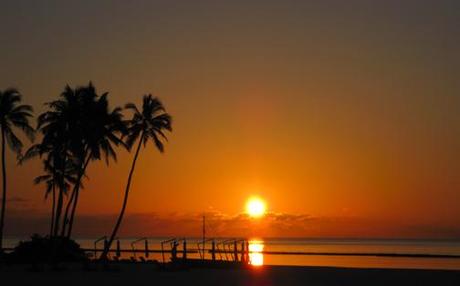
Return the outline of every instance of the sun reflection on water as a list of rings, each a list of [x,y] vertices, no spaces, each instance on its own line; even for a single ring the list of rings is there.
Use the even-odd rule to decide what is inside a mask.
[[[264,264],[264,260],[263,253],[264,245],[262,240],[249,240],[249,263],[254,266],[261,266]]]

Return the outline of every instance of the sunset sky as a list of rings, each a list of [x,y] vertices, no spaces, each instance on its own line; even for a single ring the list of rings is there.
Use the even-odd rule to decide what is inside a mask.
[[[209,235],[254,236],[460,238],[460,1],[390,1],[288,1],[47,1],[0,1],[0,90],[16,86],[23,95],[23,101],[34,106],[36,114],[45,111],[43,103],[55,99],[67,84],[75,87],[92,81],[100,93],[108,91],[112,106],[121,106],[128,102],[140,103],[143,94],[152,93],[161,99],[174,120],[165,154],[160,154],[151,146],[143,150],[135,174],[122,235],[200,235],[200,217],[204,212],[209,218]],[[101,162],[90,165],[76,220],[77,234],[100,237],[109,231],[121,206],[124,189],[133,154],[118,148],[119,161],[107,167]],[[44,200],[44,186],[34,186],[32,180],[42,172],[38,159],[19,167],[10,151],[8,155],[9,198],[6,221],[6,236],[47,231],[50,202]],[[256,194],[266,201],[268,214],[260,219],[250,219],[243,215],[246,199]]]

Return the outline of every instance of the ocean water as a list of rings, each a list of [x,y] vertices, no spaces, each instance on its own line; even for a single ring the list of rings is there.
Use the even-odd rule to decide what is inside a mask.
[[[460,256],[460,240],[373,240],[351,239],[309,239],[261,238],[249,240],[250,258],[252,265],[280,265],[313,266],[353,267],[366,268],[405,268],[428,269],[451,269],[460,270],[460,258],[396,257],[366,256],[349,255],[359,253],[405,254],[432,255],[455,255]],[[121,249],[145,251],[145,240],[134,243],[137,238],[124,238],[119,240]],[[139,259],[144,258],[162,261],[163,257],[161,253],[149,253],[148,258],[144,252],[138,253],[129,251],[122,253],[122,257]],[[187,239],[187,249],[192,252],[186,255],[190,258],[200,258],[200,254],[196,253],[200,239]],[[84,248],[89,250],[89,255],[94,255],[94,238],[80,238],[76,241]],[[295,252],[349,254],[344,256],[340,255],[288,255],[270,254],[270,252]],[[161,242],[169,238],[148,238],[148,249],[161,250]],[[15,237],[5,239],[5,247],[14,247],[22,238]],[[231,254],[217,253],[216,259],[231,259]],[[170,243],[164,243],[164,250],[170,251]],[[163,258],[167,261],[171,255],[167,252]],[[211,259],[211,254],[206,253],[204,258]],[[97,245],[98,250],[104,246],[102,242]],[[209,241],[206,245],[206,249],[212,249]],[[181,257],[182,241],[178,248]],[[232,244],[224,249],[232,250]],[[217,249],[223,250],[221,243]],[[115,242],[112,249],[116,248]],[[225,239],[217,239],[221,241]]]

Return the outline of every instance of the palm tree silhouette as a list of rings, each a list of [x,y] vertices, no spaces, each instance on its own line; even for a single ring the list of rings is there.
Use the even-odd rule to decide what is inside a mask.
[[[51,213],[50,232],[50,237],[52,236],[53,232],[54,223],[55,209],[56,198],[55,193],[56,180],[54,179],[56,178],[53,174],[53,168],[55,167],[50,166],[49,161],[45,160],[43,163],[46,174],[42,175],[39,176],[34,179],[34,184],[38,185],[38,184],[42,183],[46,183],[45,200],[46,200],[51,192],[52,196],[52,209]]]
[[[75,91],[68,86],[66,86],[59,99],[46,104],[50,109],[42,114],[38,117],[38,124],[37,128],[43,136],[41,143],[30,148],[26,155],[26,158],[36,155],[42,156],[46,154],[48,159],[53,165],[53,176],[55,176],[58,188],[57,201],[55,209],[55,215],[53,227],[53,235],[57,236],[60,229],[60,223],[64,201],[64,196],[68,190],[65,180],[66,174],[69,170],[69,166],[78,164],[77,160],[71,151],[78,148],[81,143],[73,139],[78,138],[80,131],[75,125],[78,120],[79,115],[78,100]]]
[[[87,86],[77,87],[74,91],[68,86],[66,86],[65,93],[69,95],[63,97],[62,101],[66,101],[78,115],[74,117],[69,118],[69,132],[71,135],[69,138],[69,147],[74,159],[78,161],[79,169],[76,182],[73,186],[72,194],[68,201],[65,209],[61,233],[61,236],[64,236],[69,222],[69,211],[73,222],[73,215],[76,208],[81,181],[91,158],[87,157],[88,150],[85,147],[85,131],[91,122],[91,113],[94,109],[93,107],[97,98],[97,95],[94,87],[91,82]]]
[[[117,157],[113,146],[124,145],[123,141],[118,137],[126,132],[126,128],[121,111],[121,108],[117,107],[110,111],[107,97],[109,93],[105,93],[98,98],[91,83],[84,91],[82,95],[89,93],[92,100],[83,102],[84,112],[82,112],[82,120],[84,127],[81,139],[83,143],[80,155],[80,159],[83,164],[72,193],[72,197],[68,204],[72,204],[72,209],[70,214],[70,218],[68,222],[67,237],[71,238],[72,229],[78,200],[81,181],[88,165],[91,160],[100,160],[103,156],[108,165],[111,158],[116,161]]]
[[[50,228],[50,238],[53,234],[54,224],[56,205],[56,193],[55,191],[56,187],[60,185],[61,181],[64,181],[64,186],[65,192],[74,184],[76,183],[77,167],[75,164],[67,166],[64,173],[59,172],[58,168],[55,168],[50,158],[46,158],[48,159],[43,160],[44,169],[45,173],[39,176],[34,179],[34,184],[45,184],[46,186],[44,199],[46,200],[51,193],[52,197],[52,206]],[[60,176],[66,176],[63,178]],[[83,185],[80,186],[83,188]]]
[[[3,235],[6,204],[7,181],[5,160],[6,152],[5,148],[6,142],[15,153],[20,154],[23,146],[23,144],[13,131],[13,127],[20,128],[31,141],[34,139],[34,129],[29,124],[29,117],[32,117],[32,107],[28,105],[21,105],[21,94],[15,89],[11,88],[4,91],[0,91],[0,122],[2,146],[2,167],[3,189],[1,210],[0,217],[0,253],[3,248]]]
[[[172,118],[166,111],[159,99],[150,94],[144,96],[143,99],[142,111],[138,110],[135,104],[131,103],[126,104],[126,109],[131,110],[134,112],[132,119],[127,122],[127,126],[126,145],[130,150],[138,139],[138,143],[129,174],[122,207],[118,218],[114,228],[101,256],[101,260],[107,259],[108,252],[121,224],[126,208],[132,178],[140,151],[142,145],[146,146],[151,139],[160,152],[164,152],[164,146],[162,140],[168,140],[164,132],[165,130],[172,131]]]
[[[53,226],[53,235],[57,236],[59,230],[61,236],[71,236],[82,179],[86,176],[85,172],[91,160],[99,160],[104,157],[107,164],[112,157],[116,161],[116,153],[113,146],[125,145],[121,137],[127,130],[122,118],[121,107],[110,110],[108,100],[108,92],[98,96],[94,85],[90,82],[87,86],[83,86],[73,89],[67,85],[58,99],[46,104],[50,109],[39,116],[37,129],[43,134],[42,142],[31,147],[25,155],[23,160],[37,156],[47,155],[47,160],[53,163],[53,168],[52,172],[56,178],[54,184],[59,190],[55,206]],[[72,191],[64,210],[64,196],[71,187]],[[75,176],[68,187],[64,182],[68,176]],[[62,215],[62,228],[60,225]]]

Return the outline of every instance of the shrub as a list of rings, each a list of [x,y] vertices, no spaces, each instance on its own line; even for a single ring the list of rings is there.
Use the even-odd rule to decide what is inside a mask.
[[[70,239],[57,237],[57,238],[44,237],[34,234],[29,241],[21,241],[14,249],[12,253],[8,255],[8,261],[15,263],[44,263],[67,262],[85,261],[87,258],[84,252],[80,247],[80,245],[73,240]]]

